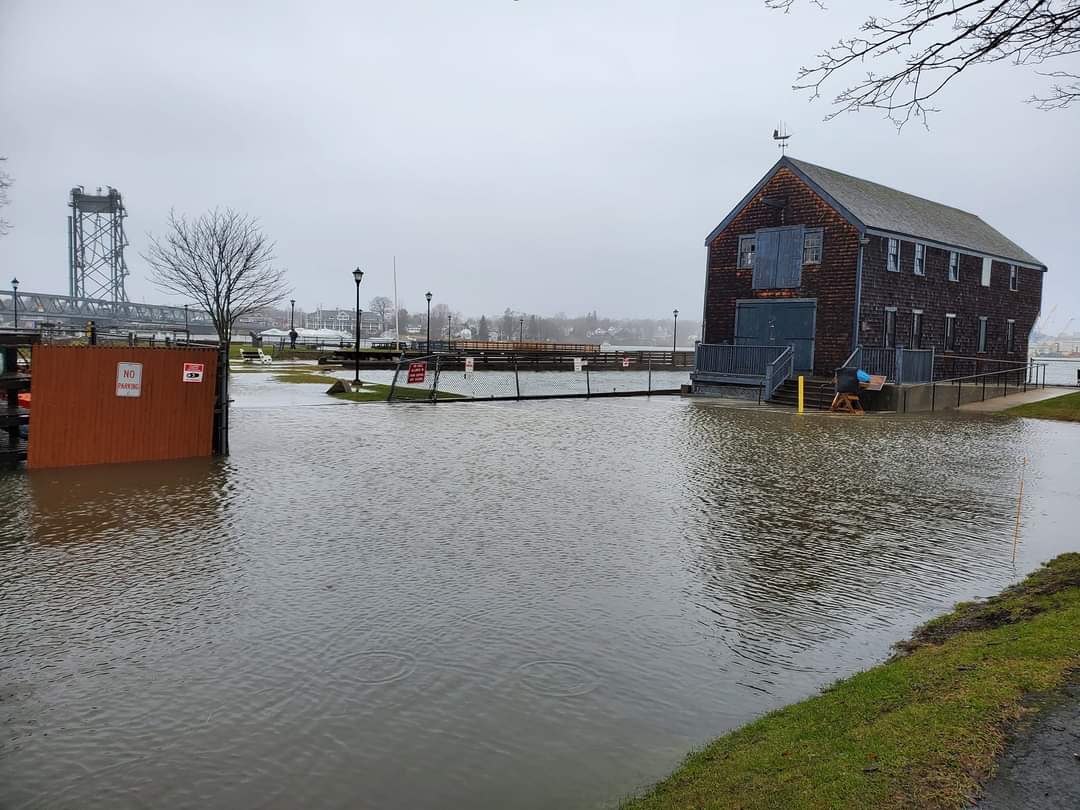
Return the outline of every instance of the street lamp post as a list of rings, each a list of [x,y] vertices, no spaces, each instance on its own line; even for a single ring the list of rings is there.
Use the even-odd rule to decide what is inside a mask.
[[[355,362],[354,387],[360,387],[359,370],[360,334],[361,315],[360,304],[360,286],[364,273],[358,266],[352,273],[355,282],[356,296],[356,319],[355,352],[354,360]]]
[[[295,303],[295,299],[290,299],[290,331],[294,330],[295,326],[294,321]]]
[[[431,352],[431,336],[430,313],[432,294],[429,290],[425,295],[425,297],[427,304],[427,335],[426,350],[429,355]]]
[[[679,313],[679,309],[674,309],[673,312],[674,321],[673,334],[673,355],[676,350],[677,342],[677,321]],[[674,356],[672,361],[674,364]]]
[[[448,313],[448,327],[447,346],[447,350],[450,351],[450,343],[452,336],[452,315]]]
[[[524,320],[522,317],[519,321],[519,343],[523,343],[523,328]]]
[[[18,303],[17,292],[19,285],[18,277],[14,277],[11,282],[13,293],[13,313],[14,321],[13,325],[16,330],[18,327]]]
[[[189,314],[189,305],[185,303],[184,305],[185,321],[185,333],[187,341],[190,342]]]

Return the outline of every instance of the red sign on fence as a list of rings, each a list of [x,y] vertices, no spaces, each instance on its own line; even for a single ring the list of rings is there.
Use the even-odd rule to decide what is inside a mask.
[[[407,384],[417,384],[422,383],[426,380],[427,362],[417,362],[415,363],[410,363],[408,369]]]

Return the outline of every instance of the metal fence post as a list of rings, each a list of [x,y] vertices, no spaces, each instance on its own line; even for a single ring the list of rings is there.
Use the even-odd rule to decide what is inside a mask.
[[[589,370],[588,361],[586,361],[585,369],[586,375],[586,387],[587,385],[586,396],[587,398],[591,396],[590,374]]]
[[[514,370],[516,393],[517,400],[520,400],[521,396],[520,385],[518,362],[516,355],[514,358]]]
[[[897,382],[902,385],[904,383],[903,370],[904,360],[903,362],[904,353],[904,349],[900,347],[895,347],[895,365]]]
[[[650,355],[648,363],[648,391],[651,395],[651,387],[652,365],[652,359]]]
[[[435,362],[435,370],[433,376],[433,381],[431,399],[432,404],[437,403],[437,391],[440,368],[440,356],[436,354],[434,358]]]
[[[393,400],[396,388],[397,381],[399,376],[402,362],[399,361],[395,369],[395,373],[388,393],[387,400],[388,402]]]

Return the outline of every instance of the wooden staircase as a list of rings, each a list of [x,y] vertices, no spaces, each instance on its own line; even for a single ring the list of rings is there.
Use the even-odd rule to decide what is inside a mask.
[[[804,381],[804,409],[809,410],[829,410],[835,391],[833,380],[829,378],[816,378],[806,377]],[[769,402],[772,404],[793,407],[797,407],[798,399],[798,386],[797,377],[787,380],[778,388]]]

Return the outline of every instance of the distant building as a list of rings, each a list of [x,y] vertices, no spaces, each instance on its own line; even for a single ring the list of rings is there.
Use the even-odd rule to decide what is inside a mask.
[[[1025,362],[1029,337],[1040,311],[1045,264],[974,214],[802,161],[783,156],[708,236],[702,341],[706,344],[793,346],[795,371],[830,376],[858,346],[931,349],[940,354]]]
[[[304,327],[308,329],[331,329],[355,335],[355,326],[356,314],[354,309],[320,309],[304,314]],[[383,320],[378,313],[361,310],[361,336],[377,336],[383,331]]]

